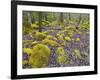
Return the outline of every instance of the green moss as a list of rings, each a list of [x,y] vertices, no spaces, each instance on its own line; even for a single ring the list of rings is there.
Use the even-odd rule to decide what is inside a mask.
[[[56,61],[60,64],[66,64],[68,62],[67,58],[68,60],[68,56],[65,52],[63,48],[64,47],[58,47],[56,51],[57,57],[56,56]]]
[[[56,51],[56,52],[58,55],[63,54],[65,54],[65,52],[63,48],[64,47],[58,47]]]
[[[35,41],[30,44],[33,46],[37,44],[39,43],[36,41]]]
[[[50,35],[47,35],[46,38],[48,39],[52,39],[54,37]]]
[[[48,26],[55,27],[59,24],[58,23],[57,21],[54,21],[48,24],[50,25]]]
[[[29,55],[33,54],[32,53],[32,49],[28,48],[23,48],[23,52]]]
[[[27,65],[28,64],[28,60],[23,60],[22,63],[23,65]]]
[[[72,41],[70,37],[66,36],[65,39],[65,40],[70,42],[71,41]]]
[[[81,38],[76,38],[76,42],[77,40],[79,43],[80,39]]]
[[[32,28],[37,28],[40,27],[36,24],[32,24]]]
[[[57,56],[56,61],[60,64],[66,64],[67,63],[67,59],[66,56]]]
[[[49,47],[43,44],[36,44],[38,45],[34,46],[32,50],[34,51],[32,52],[37,52],[38,51],[39,52],[44,52],[44,54],[49,55],[50,55],[50,51]],[[41,53],[41,54],[42,54],[43,53]]]
[[[80,50],[76,49],[74,49],[74,54],[75,58],[81,58]]]
[[[46,36],[47,35],[42,32],[38,32],[35,34],[35,38],[38,40],[43,40]]]
[[[48,46],[41,44],[37,44],[37,45],[33,47],[32,52],[33,50],[33,54],[30,56],[29,60],[29,64],[33,67],[31,68],[35,68],[46,67],[48,64],[48,59],[50,58],[48,58],[51,52],[49,48],[48,47]]]
[[[42,43],[48,45],[55,47],[60,45],[55,41],[47,39],[42,40]]]

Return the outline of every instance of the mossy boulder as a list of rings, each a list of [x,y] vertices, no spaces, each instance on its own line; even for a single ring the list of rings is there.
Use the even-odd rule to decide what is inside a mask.
[[[37,32],[34,37],[38,40],[43,40],[46,36],[47,35],[42,32]]]
[[[63,48],[64,47],[58,47],[56,51],[57,57],[56,56],[56,61],[60,64],[66,64],[68,61],[68,56],[65,52]]]
[[[49,56],[51,52],[51,51],[48,46],[41,44],[37,44],[37,45],[33,47],[32,52],[33,50],[33,54],[32,54],[29,59],[29,63],[32,67],[33,68],[47,67],[48,66],[48,62]]]
[[[38,28],[39,26],[40,25],[34,24],[32,24],[32,28]]]
[[[57,54],[60,55],[65,54],[65,52],[63,48],[64,47],[58,47],[56,51]]]
[[[47,39],[45,39],[41,41],[43,42],[41,43],[48,45],[55,47],[59,46],[59,44],[55,41]]]
[[[76,41],[79,42],[80,40],[80,38],[76,38]]]
[[[31,44],[31,46],[34,46],[39,43],[37,41],[33,41]]]
[[[65,40],[70,42],[71,41],[73,40],[68,36],[67,37],[66,35]]]
[[[28,54],[26,55],[31,55],[32,53],[32,49],[28,48],[23,48],[23,53]]]

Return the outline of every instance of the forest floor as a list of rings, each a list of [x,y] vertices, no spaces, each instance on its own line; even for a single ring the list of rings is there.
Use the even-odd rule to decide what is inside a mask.
[[[75,32],[74,31],[73,29],[69,31],[73,32],[71,36],[71,40],[67,41],[69,40],[61,39],[62,40],[57,39],[56,41],[59,45],[60,44],[64,43],[64,45],[62,45],[62,46],[64,50],[66,55],[67,53],[68,57],[66,57],[68,62],[66,64],[58,63],[56,59],[57,57],[56,50],[57,52],[57,47],[50,46],[50,45],[48,46],[51,51],[51,53],[49,57],[49,60],[47,68],[48,67],[61,67],[76,66],[89,66],[90,64],[90,56],[89,52],[90,54],[89,47],[90,49],[89,42],[89,31],[82,31],[77,29],[78,32],[81,32],[81,34],[79,34]],[[68,33],[68,29],[66,32],[66,30],[62,32],[61,27],[54,27],[54,29],[48,28],[42,29],[42,33],[43,32],[47,31],[47,35],[50,35],[54,37],[55,38],[58,38],[56,37],[57,35],[58,34],[63,34],[63,37],[62,38],[66,37],[67,35],[68,37],[67,31]],[[36,42],[41,43],[41,41],[37,40],[33,37],[30,36],[32,35],[27,34],[25,35],[23,35],[23,40],[29,40],[38,41]],[[32,48],[30,45],[30,43],[27,43],[26,49],[27,48]],[[23,58],[27,59],[29,59],[25,57],[28,56],[23,53]],[[77,50],[79,52],[77,52],[75,56],[75,52],[73,51]],[[24,68],[27,68],[27,66],[24,66]],[[75,40],[78,38],[80,40]],[[37,29],[36,32],[38,32]],[[34,36],[34,33],[33,34]]]

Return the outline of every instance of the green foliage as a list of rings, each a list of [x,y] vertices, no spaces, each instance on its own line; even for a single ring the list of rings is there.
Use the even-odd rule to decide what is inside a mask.
[[[35,36],[34,37],[38,40],[43,40],[46,36],[47,35],[42,32],[36,32]]]
[[[29,64],[33,67],[31,68],[35,68],[46,67],[48,64],[48,58],[51,52],[49,48],[48,47],[48,46],[41,44],[37,44],[37,45],[33,47],[32,52],[33,50],[33,54],[30,56],[29,60]]]

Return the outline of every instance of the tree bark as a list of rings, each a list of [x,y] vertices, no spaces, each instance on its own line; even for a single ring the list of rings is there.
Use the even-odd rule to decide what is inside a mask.
[[[40,12],[38,13],[39,17],[39,32],[42,32],[42,26],[41,28],[42,22],[42,12]]]

